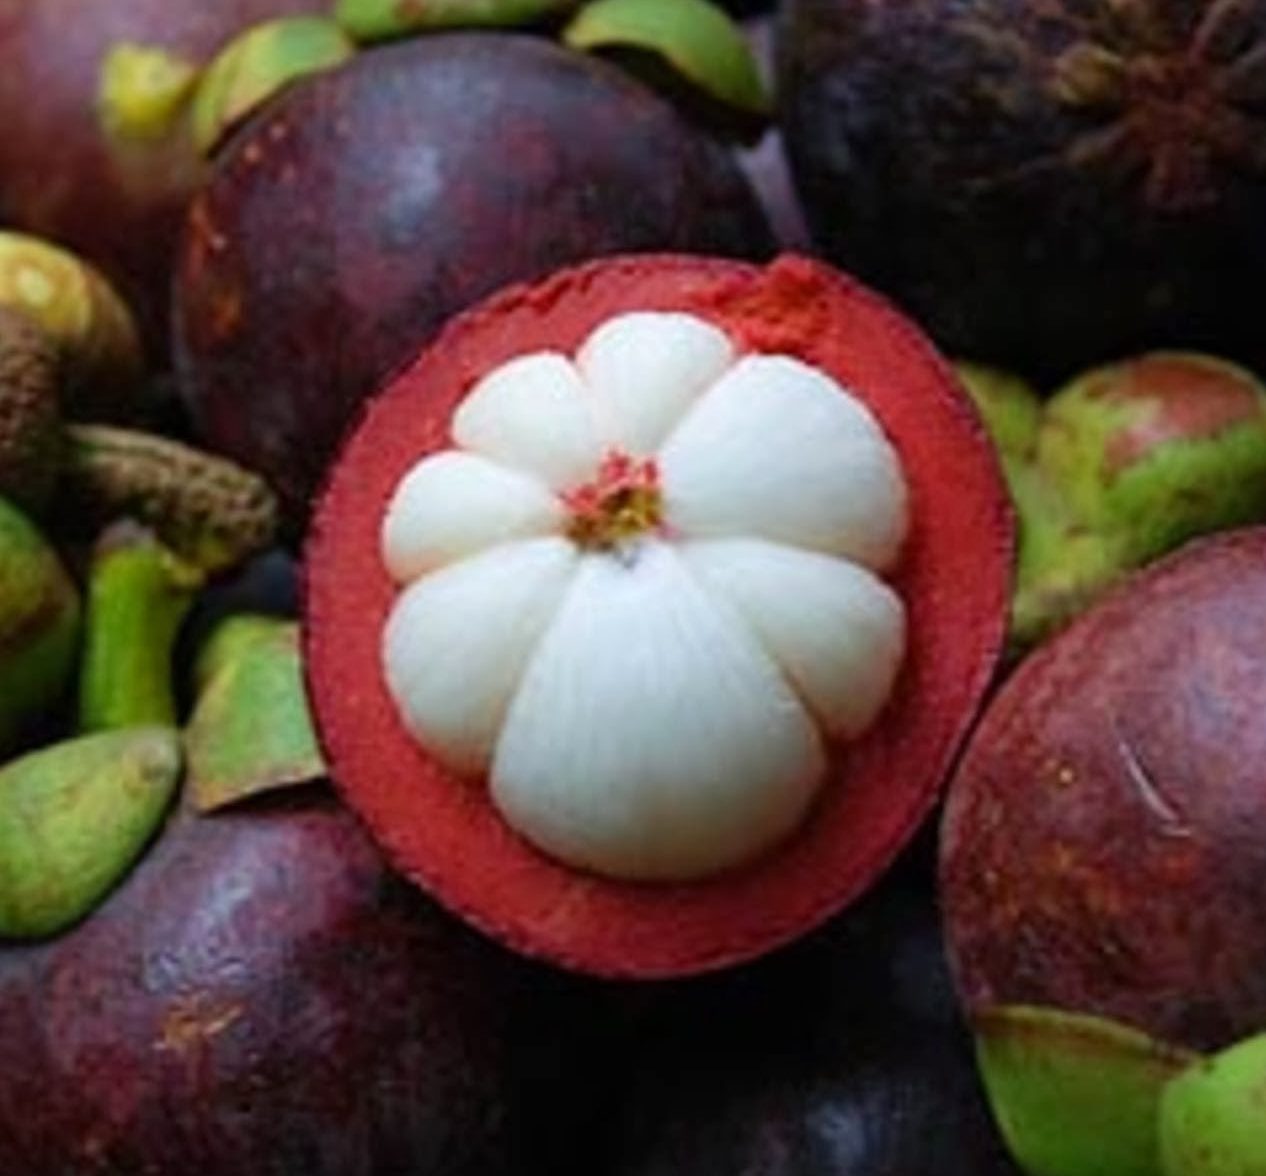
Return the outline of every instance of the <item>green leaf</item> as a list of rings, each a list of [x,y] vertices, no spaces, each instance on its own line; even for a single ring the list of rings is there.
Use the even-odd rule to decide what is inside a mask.
[[[575,8],[579,0],[338,0],[334,18],[350,35],[363,42],[399,37],[415,32],[456,28],[512,28],[532,25]]]
[[[1164,1176],[1262,1176],[1266,1171],[1266,1035],[1259,1035],[1237,1044],[1208,1059],[1198,1061],[1169,1084],[1162,1095],[1160,1111],[1160,1145]]]
[[[230,129],[290,83],[302,77],[334,67],[348,60],[355,52],[355,47],[335,21],[317,17],[296,17],[273,20],[252,27],[231,40],[204,71],[193,97],[191,113],[194,142],[201,153],[210,154]]]
[[[655,54],[684,79],[714,100],[749,114],[768,115],[773,103],[761,80],[756,61],[737,24],[723,10],[705,0],[596,0],[583,8],[564,30],[563,38],[569,46],[583,51],[631,49]]]
[[[303,683],[298,626],[293,622],[267,617],[245,616],[229,618],[218,627],[199,654],[194,676],[200,691],[185,734],[189,771],[189,796],[199,812],[210,812],[267,791],[314,781],[325,776],[325,767],[314,732]]]
[[[1161,1176],[1157,1134],[1158,1103],[1166,1083],[1195,1060],[1195,1055],[1103,1018],[1028,1006],[1003,1006],[977,1016],[975,1023],[978,1062],[995,1117],[1013,1155],[1028,1176]]]
[[[0,936],[30,938],[52,935],[89,914],[128,871],[159,826],[178,786],[181,763],[179,741],[173,729],[145,727],[82,736],[33,752],[0,769]]]

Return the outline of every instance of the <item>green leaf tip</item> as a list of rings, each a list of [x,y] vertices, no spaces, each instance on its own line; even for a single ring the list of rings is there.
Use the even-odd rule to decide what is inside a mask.
[[[510,28],[530,26],[573,10],[580,0],[337,0],[334,19],[352,36],[360,41],[373,41],[406,36],[412,33],[461,28]]]
[[[235,126],[289,84],[301,78],[340,65],[354,55],[355,46],[335,21],[320,17],[308,16],[275,19],[249,28],[228,43],[205,70],[192,99],[191,118],[195,147],[206,156],[212,153],[228,132]]]
[[[1030,1006],[1002,1006],[977,1015],[974,1022],[978,1061],[988,1097],[1002,1133],[1016,1161],[1029,1176],[1161,1176],[1157,1131],[1158,1104],[1166,1083],[1194,1061],[1196,1055],[1104,1018]]]
[[[1164,1176],[1262,1176],[1266,1171],[1266,1035],[1257,1035],[1192,1065],[1167,1086],[1160,1102],[1160,1148]]]
[[[194,808],[205,814],[268,791],[312,782],[325,776],[325,766],[316,740],[303,683],[298,625],[290,621],[258,616],[236,616],[221,623],[200,651],[194,671],[198,696],[184,736],[189,766],[189,797]]]
[[[772,109],[772,99],[762,81],[756,61],[738,25],[721,9],[707,0],[596,0],[582,8],[565,29],[562,37],[569,46],[584,51],[631,49],[654,54],[691,85],[712,100],[750,116],[768,116]]]
[[[93,734],[63,741],[17,759],[0,769],[0,937],[43,938],[62,931],[92,912],[132,867],[161,824],[180,780],[181,754],[177,732],[160,727],[144,727]]]

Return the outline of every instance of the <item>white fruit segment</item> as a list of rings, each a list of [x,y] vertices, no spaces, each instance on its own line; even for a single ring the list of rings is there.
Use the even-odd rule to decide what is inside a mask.
[[[398,583],[406,583],[435,568],[509,540],[557,533],[567,520],[561,503],[540,480],[513,470],[481,456],[457,451],[445,451],[421,461],[401,482],[390,503],[383,525],[382,548],[388,571]]]
[[[790,356],[738,355],[729,337],[701,318],[643,311],[611,319],[592,332],[575,357],[540,352],[511,360],[481,380],[459,406],[451,427],[457,449],[422,459],[401,481],[382,522],[383,563],[403,588],[382,634],[385,677],[403,723],[431,756],[460,774],[487,776],[492,799],[510,825],[541,850],[572,865],[625,880],[690,880],[747,862],[792,833],[826,779],[826,740],[854,739],[876,720],[899,672],[906,638],[904,608],[878,575],[898,557],[907,525],[907,494],[897,455],[867,407],[827,375]]]
[[[696,877],[751,858],[796,826],[815,792],[825,761],[815,726],[749,629],[702,590],[669,546],[651,539],[631,553],[627,564],[601,555],[588,555],[533,659],[511,704],[492,764],[493,798],[512,825],[543,849],[567,862],[619,877],[666,880]]]
[[[737,609],[831,735],[852,738],[867,729],[888,698],[901,663],[905,639],[904,610],[897,595],[868,569],[838,559],[754,539],[687,543],[680,549],[688,565],[712,591]]]
[[[740,361],[700,399],[667,440],[659,456],[669,522],[686,536],[758,536],[853,559],[881,571],[893,562],[906,529],[906,494],[897,457],[869,411],[828,377],[799,361],[785,356],[748,356]]]
[[[651,455],[683,415],[690,404],[734,363],[735,351],[727,335],[695,316],[675,313],[635,312],[609,320],[591,334],[577,354],[576,364],[581,376],[609,415],[606,430],[611,440],[633,456]]]
[[[558,353],[538,353],[517,358],[499,367],[480,381],[458,406],[451,433],[459,446],[539,477],[556,489],[585,480],[601,458],[604,449],[592,399],[570,360]]]
[[[396,601],[384,632],[383,651],[388,687],[413,735],[445,765],[465,774],[483,770],[490,759],[507,706],[531,654],[565,594],[579,558],[572,545],[557,537],[500,546],[415,581]]]

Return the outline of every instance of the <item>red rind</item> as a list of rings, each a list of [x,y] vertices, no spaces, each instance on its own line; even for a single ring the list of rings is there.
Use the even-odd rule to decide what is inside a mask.
[[[1026,661],[997,696],[972,738],[952,783],[942,834],[942,891],[950,946],[963,996],[973,1010],[1000,1004],[1041,1004],[1117,1019],[1165,1040],[1202,1050],[1220,1049],[1266,1025],[1266,799],[1262,765],[1266,760],[1266,628],[1266,527],[1201,540],[1137,575]]]
[[[449,907],[515,949],[582,971],[613,976],[654,977],[705,971],[754,957],[800,935],[849,903],[886,868],[929,811],[988,683],[1003,639],[1012,549],[1010,510],[991,447],[947,367],[917,330],[877,296],[829,268],[790,256],[764,268],[718,260],[657,255],[595,262],[564,271],[537,285],[513,287],[453,321],[429,349],[372,403],[332,469],[307,545],[305,632],[308,684],[333,777],[398,867]],[[883,717],[865,737],[837,755],[821,800],[802,829],[784,846],[747,868],[685,886],[613,882],[568,868],[537,852],[503,823],[482,787],[459,781],[434,764],[399,723],[381,673],[380,633],[396,591],[382,565],[378,542],[385,507],[400,478],[424,454],[451,445],[448,424],[459,401],[480,376],[513,356],[547,347],[573,352],[594,327],[614,314],[635,309],[682,310],[708,317],[748,349],[789,352],[827,370],[859,393],[881,421],[901,455],[912,495],[912,524],[895,584],[909,607],[909,651],[897,689]]]

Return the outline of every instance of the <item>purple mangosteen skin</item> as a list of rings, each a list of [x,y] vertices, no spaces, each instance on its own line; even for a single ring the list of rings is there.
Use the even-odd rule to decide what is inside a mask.
[[[1260,1031],[1266,1019],[1266,799],[1263,794],[1266,731],[1266,528],[1253,528],[1195,542],[1133,578],[1026,661],[998,694],[973,736],[952,782],[943,829],[942,892],[956,973],[968,1005],[1035,1004],[1106,1016],[1190,1049],[1217,1050]]]
[[[238,30],[272,17],[324,11],[329,5],[311,0],[0,0],[0,209],[0,224],[48,237],[86,256],[119,283],[155,338],[160,335],[167,313],[172,255],[185,205],[205,170],[188,136],[123,142],[105,132],[97,105],[103,64],[111,49],[124,44],[159,48],[198,65],[205,64]]]
[[[1253,364],[1264,357],[1254,299],[1266,261],[1266,229],[1260,211],[1266,192],[1266,123],[1258,104],[1266,79],[1261,46],[1266,34],[1266,4],[1142,0],[1127,4],[1034,0],[787,0],[780,12],[780,121],[814,238],[826,257],[894,296],[947,350],[1020,370],[1032,379],[1058,380],[1095,363],[1162,346],[1207,350]]]
[[[960,1020],[943,953],[931,881],[913,855],[864,902],[803,942],[768,959],[717,976],[666,985],[649,997],[635,1032],[629,1082],[609,1145],[609,1176],[697,1176],[704,1173],[741,1173],[745,1176],[1019,1176],[992,1122],[976,1073],[970,1037]]]
[[[366,51],[347,65],[294,86],[230,143],[191,209],[175,285],[176,360],[182,388],[203,441],[272,478],[294,522],[302,522],[336,444],[367,394],[423,345],[452,314],[496,289],[596,255],[666,250],[764,257],[774,248],[770,230],[729,151],[683,121],[667,103],[611,65],[528,35],[443,34]]]
[[[120,890],[79,928],[43,946],[0,946],[0,1171],[18,1176],[128,1176],[198,1172],[202,1176],[519,1176],[558,1172],[582,1130],[571,1110],[586,1103],[559,1092],[567,1080],[588,1073],[564,1044],[586,1005],[559,977],[520,961],[473,935],[391,874],[355,820],[323,793],[306,792],[201,818],[180,814]]]

